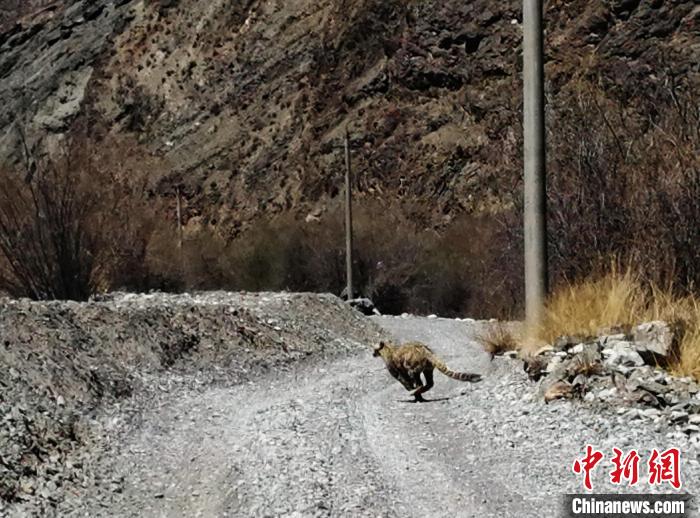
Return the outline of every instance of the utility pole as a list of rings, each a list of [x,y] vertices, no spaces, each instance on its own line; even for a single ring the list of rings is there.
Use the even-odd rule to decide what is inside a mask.
[[[547,266],[546,199],[545,116],[544,107],[543,0],[523,0],[523,62],[524,102],[524,237],[526,316],[528,325],[537,327],[541,322],[545,297],[548,289]]]
[[[183,230],[182,223],[181,200],[181,191],[179,185],[176,188],[176,211],[178,234],[178,249],[182,250],[183,242]]]
[[[344,146],[345,150],[345,218],[346,242],[346,282],[347,300],[353,300],[352,265],[352,248],[353,240],[352,217],[352,198],[351,175],[351,163],[349,139],[349,134],[346,127]]]

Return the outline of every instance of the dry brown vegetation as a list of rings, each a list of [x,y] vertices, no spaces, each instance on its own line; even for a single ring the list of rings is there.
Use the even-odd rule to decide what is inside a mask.
[[[605,271],[612,256],[634,265],[647,278],[658,284],[673,283],[677,289],[691,290],[700,283],[700,184],[700,104],[691,86],[678,84],[668,77],[666,85],[648,89],[640,104],[628,105],[625,99],[615,99],[607,95],[588,78],[569,84],[569,90],[559,95],[550,115],[549,226],[551,268],[554,279],[571,281]]]
[[[548,187],[549,209],[548,217],[550,273],[554,288],[548,301],[545,320],[541,328],[530,332],[521,346],[530,353],[561,335],[574,334],[594,335],[607,328],[632,325],[657,318],[676,324],[682,335],[679,354],[671,368],[680,373],[700,377],[700,318],[697,288],[700,282],[700,168],[700,106],[691,87],[670,78],[645,91],[641,104],[631,105],[604,92],[594,78],[582,77],[552,99],[548,116],[549,142]],[[511,214],[512,242],[522,242],[518,212]]]
[[[677,357],[672,359],[671,369],[679,374],[700,377],[700,303],[693,295],[679,296],[671,286],[662,288],[646,280],[630,268],[613,267],[607,275],[591,277],[571,285],[563,286],[554,292],[547,302],[543,322],[539,328],[528,330],[529,337],[535,339],[523,344],[548,343],[563,335],[584,335],[595,336],[608,329],[621,327],[628,329],[639,323],[656,320],[663,320],[673,325],[680,334]]]
[[[147,274],[143,266],[147,245],[153,226],[152,213],[145,201],[145,188],[114,167],[113,161],[104,164],[104,155],[98,156],[86,145],[69,144],[51,156],[29,156],[22,167],[4,171],[0,175],[0,291],[35,299],[64,299],[85,300],[93,293],[121,287],[141,288],[146,281]]]
[[[476,338],[482,345],[485,351],[491,355],[491,357],[498,356],[510,351],[516,351],[521,349],[522,340],[511,327],[504,323],[499,323],[490,327],[482,334]]]
[[[398,313],[409,311],[421,313],[438,312],[444,315],[472,314],[482,316],[507,312],[517,298],[518,285],[502,274],[502,266],[509,263],[503,246],[498,246],[498,240],[507,238],[496,223],[484,218],[465,218],[443,233],[420,228],[393,206],[361,200],[356,206],[354,280],[357,293],[371,298],[383,312]],[[186,231],[182,251],[172,245],[176,240],[172,229],[156,236],[149,249],[149,269],[159,272],[165,285],[172,288],[315,291],[324,291],[339,294],[345,285],[344,233],[341,207],[339,205],[322,216],[321,221],[309,223],[290,214],[254,224],[235,240],[227,241],[211,228]]]
[[[339,294],[345,285],[343,209],[338,200],[318,221],[307,222],[291,213],[251,223],[237,239],[226,238],[215,225],[187,224],[180,248],[173,201],[149,199],[150,194],[138,171],[126,170],[122,157],[137,154],[139,149],[78,138],[50,158],[29,157],[35,162],[2,174],[3,189],[0,198],[0,289],[12,295],[43,299],[86,299],[95,292],[124,288],[140,291],[154,288],[173,291],[203,289],[319,291]],[[441,232],[421,227],[405,215],[407,208],[360,198],[355,210],[355,283],[357,294],[371,297],[383,312],[438,312],[446,316],[466,314],[481,316],[506,313],[518,299],[518,279],[504,273],[504,268],[517,263],[499,222],[488,217],[464,217]]]
[[[549,299],[543,326],[530,335],[547,342],[566,334],[595,334],[606,328],[633,325],[645,321],[659,319],[678,324],[682,334],[679,355],[672,368],[683,374],[700,375],[700,316],[696,288],[700,282],[700,162],[700,105],[691,86],[669,79],[645,90],[640,103],[633,105],[605,94],[589,77],[572,82],[553,104],[550,115],[549,211],[550,271],[556,288]],[[528,347],[533,349],[539,341],[533,340]]]
[[[504,324],[496,324],[478,338],[485,350],[493,356],[517,349],[523,357],[532,357],[543,345],[550,344],[561,336],[596,336],[621,329],[627,331],[639,323],[662,320],[671,324],[678,337],[678,346],[668,364],[670,370],[679,376],[690,376],[700,379],[700,301],[691,294],[682,295],[671,285],[661,287],[645,278],[632,267],[621,267],[613,262],[606,274],[594,275],[571,284],[565,283],[559,286],[547,300],[543,320],[540,326],[528,329],[520,336]],[[601,365],[583,362],[577,368],[577,374],[590,374],[598,372]]]

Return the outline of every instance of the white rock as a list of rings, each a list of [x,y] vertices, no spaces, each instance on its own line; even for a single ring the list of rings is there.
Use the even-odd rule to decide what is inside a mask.
[[[630,419],[640,419],[644,416],[640,410],[638,409],[630,409],[624,414]]]
[[[660,321],[654,321],[641,324],[632,329],[632,334],[635,344],[635,350],[642,352],[651,352],[665,357],[671,350],[673,343],[673,333],[670,327],[666,322]]]
[[[648,418],[655,418],[660,416],[660,412],[658,409],[654,408],[649,408],[640,411],[640,414]]]
[[[640,354],[635,350],[632,343],[625,341],[618,341],[607,344],[609,345],[602,352],[605,359],[604,363],[606,366],[614,368],[618,366],[631,367],[638,367],[644,365],[644,361]]]
[[[617,388],[613,387],[609,389],[605,389],[597,393],[597,397],[604,400],[610,399],[614,398],[617,394]]]
[[[678,421],[682,421],[687,419],[688,417],[688,413],[684,411],[672,411],[670,414],[670,419],[675,422]]]

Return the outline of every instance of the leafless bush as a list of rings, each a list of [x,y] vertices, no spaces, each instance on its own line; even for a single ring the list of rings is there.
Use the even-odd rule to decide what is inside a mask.
[[[511,252],[504,243],[506,237],[491,218],[463,218],[443,233],[422,229],[409,220],[396,205],[362,201],[357,203],[355,225],[354,276],[356,293],[372,298],[381,311],[394,314],[406,311],[422,313],[436,312],[445,315],[507,315],[518,297],[518,273],[504,275],[504,266],[519,265],[516,257],[507,260],[502,256]],[[345,284],[344,232],[341,206],[322,215],[320,222],[305,222],[288,213],[273,220],[255,222],[242,236],[229,243],[209,228],[188,232],[181,251],[173,247],[174,237],[171,229],[159,232],[151,244],[148,256],[149,269],[170,289],[206,289],[318,291],[340,294]]]
[[[0,175],[0,289],[16,296],[25,296],[37,299],[64,299],[85,300],[94,292],[124,285],[142,285],[145,274],[141,267],[150,231],[149,212],[142,200],[143,187],[133,185],[129,179],[122,177],[107,164],[101,163],[86,142],[75,142],[56,157],[33,158],[26,171],[4,171]]]
[[[556,278],[579,279],[606,268],[611,257],[633,264],[654,281],[664,283],[673,282],[678,288],[689,289],[700,281],[700,191],[700,115],[697,100],[689,93],[672,86],[648,100],[647,105],[627,106],[607,97],[595,86],[582,82],[569,95],[561,94],[552,108],[550,129],[551,159],[549,166],[549,223],[552,269]]]

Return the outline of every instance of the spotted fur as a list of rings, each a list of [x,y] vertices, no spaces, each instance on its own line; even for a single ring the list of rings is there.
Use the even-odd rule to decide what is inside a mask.
[[[435,368],[445,375],[454,379],[462,381],[476,382],[480,380],[481,376],[477,374],[456,372],[448,368],[444,362],[438,358],[428,346],[419,342],[410,342],[403,345],[396,345],[389,343],[381,342],[374,349],[374,357],[381,356],[390,374],[402,384],[407,390],[411,391],[417,401],[423,401],[422,394],[434,387],[433,372]],[[421,373],[425,377],[425,383],[421,378]]]

